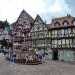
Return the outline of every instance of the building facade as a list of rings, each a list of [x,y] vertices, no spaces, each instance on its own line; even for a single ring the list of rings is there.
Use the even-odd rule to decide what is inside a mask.
[[[12,29],[13,37],[13,45],[14,49],[15,47],[19,48],[21,45],[21,47],[25,47],[29,45],[29,41],[24,40],[28,37],[30,37],[28,31],[29,33],[29,31],[31,27],[31,22],[33,22],[33,18],[24,10],[23,10],[20,15],[17,21],[11,25]]]
[[[52,58],[50,46],[51,41],[50,38],[51,34],[50,36],[50,32],[48,32],[48,29],[46,23],[44,23],[44,22],[38,14],[34,21],[30,32],[31,38],[31,44],[30,48],[33,50],[38,51],[45,51],[47,54],[46,58],[47,57],[49,57],[51,60]],[[50,56],[49,55],[50,52]]]
[[[11,38],[12,40],[12,36],[10,28],[6,27],[3,29],[4,28],[0,28],[0,41],[5,40],[8,42],[6,43],[11,43],[12,42]],[[0,43],[0,49],[2,45]]]
[[[51,48],[53,52],[53,59],[57,60],[66,61],[72,62],[75,61],[75,18],[69,15],[66,15],[68,16],[53,19],[50,26],[51,38]]]

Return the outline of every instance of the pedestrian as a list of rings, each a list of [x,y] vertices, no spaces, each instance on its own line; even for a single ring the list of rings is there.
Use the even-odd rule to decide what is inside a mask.
[[[38,52],[38,57],[39,61],[42,61],[42,52]]]
[[[27,64],[28,62],[28,56],[29,56],[27,52],[25,58]]]

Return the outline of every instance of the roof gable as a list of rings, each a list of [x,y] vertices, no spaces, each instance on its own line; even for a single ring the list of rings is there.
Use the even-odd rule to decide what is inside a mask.
[[[33,22],[35,20],[24,10],[23,9],[19,16],[16,22],[14,23],[16,24],[13,24],[12,25],[13,28],[13,25],[15,26],[15,25],[20,24],[24,25],[28,22]]]
[[[44,22],[40,16],[38,15],[37,15],[34,21],[34,24],[36,22],[40,23],[44,23]]]

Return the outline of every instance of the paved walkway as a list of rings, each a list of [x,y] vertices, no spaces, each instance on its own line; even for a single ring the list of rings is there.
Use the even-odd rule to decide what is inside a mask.
[[[2,59],[0,54],[0,75],[75,75],[75,65],[64,63],[59,62],[55,61],[49,60],[42,64],[38,65],[26,65],[16,64],[12,62],[5,61],[3,57]]]

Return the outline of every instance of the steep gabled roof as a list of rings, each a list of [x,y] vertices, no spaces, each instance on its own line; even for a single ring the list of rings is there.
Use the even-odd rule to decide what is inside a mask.
[[[22,16],[25,17],[26,16],[30,22],[33,22],[35,20],[23,9],[18,18],[17,21],[11,24],[13,28],[17,23],[18,21]]]
[[[22,15],[23,15],[27,16],[30,21],[33,21],[34,20],[23,8],[22,13],[21,11],[19,18],[18,16],[18,20],[21,16]]]
[[[40,22],[44,24],[47,29],[48,29],[47,25],[46,24],[39,15],[37,15],[33,23],[33,26],[35,22],[39,22],[38,23]]]

